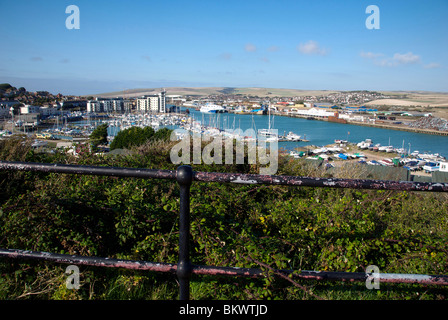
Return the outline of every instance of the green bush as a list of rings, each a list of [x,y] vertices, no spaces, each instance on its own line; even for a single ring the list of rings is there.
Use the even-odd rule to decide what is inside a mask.
[[[191,291],[194,299],[447,299],[448,289],[401,284],[381,284],[381,290],[367,290],[364,284],[316,282],[290,279],[293,283],[275,275],[273,269],[363,272],[368,265],[377,265],[381,272],[403,273],[448,274],[448,242],[447,195],[441,194],[366,190],[207,183],[194,182],[191,187],[191,259],[194,264],[262,268],[267,276],[261,279],[192,277]],[[0,210],[0,247],[159,262],[178,263],[178,230],[179,190],[175,181],[21,172],[11,173],[1,172],[2,199]],[[33,262],[23,262],[1,259],[0,264],[0,299],[175,299],[179,295],[175,275],[80,267],[82,288],[69,291],[65,286],[64,266]],[[42,155],[34,152],[19,140],[4,145],[10,152],[0,151],[3,160],[54,162],[108,166],[169,169],[177,168],[168,159],[173,142],[151,140],[137,147],[130,147],[133,155],[100,157],[87,153],[78,158],[69,158],[59,153]],[[279,158],[279,173],[301,176],[310,174],[324,176],[326,172],[308,168],[304,161]],[[258,165],[215,165],[195,164],[192,169],[199,171],[258,173]]]
[[[95,128],[92,133],[91,133],[89,138],[94,146],[95,147],[99,145],[99,144],[103,144],[107,143],[107,138],[108,134],[107,130],[108,128],[108,124],[106,123],[104,123]]]
[[[110,146],[111,150],[122,148],[128,148],[140,146],[151,140],[158,140],[169,141],[170,136],[172,130],[165,128],[160,129],[155,132],[153,128],[149,127],[139,128],[141,127],[132,127],[127,129],[119,131],[112,142]]]

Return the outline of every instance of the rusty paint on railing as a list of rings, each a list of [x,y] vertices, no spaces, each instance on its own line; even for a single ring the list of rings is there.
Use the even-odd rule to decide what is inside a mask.
[[[110,258],[92,257],[23,250],[11,249],[0,249],[0,257],[15,259],[34,259],[66,264],[73,264],[99,267],[120,268],[145,271],[158,272],[165,272],[175,274],[177,271],[177,264],[117,259]],[[274,270],[274,272],[290,276],[294,279],[311,280],[323,281],[324,280],[350,282],[365,282],[371,274],[360,272],[340,272],[318,271],[300,270],[302,271],[284,270]],[[191,265],[191,274],[200,275],[225,276],[255,278],[265,277],[266,273],[261,268],[247,268],[227,267],[196,265]],[[376,277],[380,283],[403,283],[433,285],[440,285],[444,286],[448,285],[448,276],[440,275],[409,274],[387,273],[378,273]]]
[[[49,173],[79,174],[86,175],[108,176],[119,177],[128,177],[148,179],[148,178],[161,179],[176,179],[176,171],[170,170],[147,169],[137,168],[108,167],[80,165],[60,164],[35,163],[17,162],[6,162],[2,161],[0,164],[0,169],[6,170],[25,171],[31,171]]]
[[[448,183],[413,182],[409,181],[376,180],[362,179],[350,179],[328,178],[316,178],[308,177],[264,175],[246,174],[224,173],[194,172],[194,181],[207,182],[232,183],[247,184],[258,184],[281,185],[297,186],[318,187],[344,188],[363,189],[391,190],[414,191],[448,192]]]
[[[141,270],[159,272],[168,272],[175,273],[177,268],[176,264],[162,263],[157,263],[142,261],[128,260],[108,258],[92,257],[74,255],[51,253],[47,252],[23,250],[11,249],[0,249],[0,256],[15,259],[32,259],[48,261],[57,263],[70,264],[84,265],[100,267],[121,268],[136,270]]]
[[[340,188],[366,189],[387,190],[416,191],[443,192],[448,192],[448,183],[382,180],[357,179],[323,178],[271,175],[264,175],[233,173],[205,172],[197,172],[193,171],[193,181],[206,182],[253,184],[286,185],[293,186],[321,187]],[[176,170],[170,170],[145,169],[133,168],[111,167],[53,164],[16,162],[6,162],[2,161],[0,164],[0,169],[8,170],[31,171],[35,171],[55,173],[113,176],[118,177],[150,178],[159,179],[176,179]]]

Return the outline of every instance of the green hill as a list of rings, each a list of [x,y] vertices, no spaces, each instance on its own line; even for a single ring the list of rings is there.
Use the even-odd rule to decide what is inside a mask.
[[[266,96],[271,97],[279,96],[284,97],[289,97],[309,95],[325,95],[339,91],[315,90],[301,90],[295,89],[273,88],[242,87],[241,88],[229,87],[166,87],[165,89],[168,95],[181,95],[186,96],[190,95],[201,96],[227,94],[238,94],[251,96],[266,97]],[[132,89],[107,93],[93,94],[93,96],[106,97],[104,98],[111,97],[123,96],[130,97],[136,97],[148,94],[152,94],[160,92],[162,88],[142,88],[140,89]]]
[[[0,91],[4,91],[11,88],[13,87],[8,83],[1,83],[0,86]]]

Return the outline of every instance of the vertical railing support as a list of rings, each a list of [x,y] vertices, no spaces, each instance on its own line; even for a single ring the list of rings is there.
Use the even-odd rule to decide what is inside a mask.
[[[190,188],[193,178],[193,172],[191,167],[183,165],[183,166],[178,167],[176,177],[178,183],[180,187],[180,205],[179,228],[179,259],[176,273],[178,277],[180,286],[180,291],[179,300],[189,300],[190,290],[190,278],[192,270],[189,253],[190,229]]]

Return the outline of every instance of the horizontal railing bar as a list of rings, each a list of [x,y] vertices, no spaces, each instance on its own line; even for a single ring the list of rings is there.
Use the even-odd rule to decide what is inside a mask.
[[[104,176],[125,177],[144,178],[167,179],[176,179],[176,170],[170,170],[145,169],[137,168],[108,167],[94,166],[77,165],[63,164],[32,163],[28,162],[10,162],[0,161],[0,169],[6,170],[25,171],[33,171],[49,173],[56,173],[75,174]]]
[[[247,184],[261,184],[318,187],[344,188],[363,189],[390,190],[413,191],[448,192],[448,183],[426,182],[401,181],[383,180],[355,179],[325,178],[319,178],[292,176],[247,174],[233,173],[203,172],[193,172],[193,180],[200,182],[234,183]],[[166,179],[176,179],[176,170],[161,170],[132,168],[110,167],[73,165],[17,162],[10,162],[0,161],[0,169],[9,170],[36,171],[54,173],[97,175],[123,177]]]
[[[243,184],[260,184],[281,185],[296,186],[319,187],[342,188],[365,189],[389,190],[418,191],[448,192],[448,183],[415,182],[411,181],[374,180],[364,179],[319,178],[292,176],[270,175],[243,174],[231,173],[224,173],[194,172],[194,180],[204,182],[236,183]]]
[[[46,252],[11,249],[0,249],[0,256],[8,258],[19,259],[33,259],[46,261],[50,261],[55,263],[72,264],[102,267],[120,268],[158,272],[166,272],[175,274],[177,270],[177,264],[164,263],[106,258],[50,253]],[[303,270],[299,272],[295,272],[292,270],[274,270],[274,272],[287,276],[292,275],[292,279],[342,281],[353,282],[364,282],[371,274],[360,272],[341,272],[313,271]],[[381,283],[407,283],[437,285],[448,285],[448,276],[444,275],[401,274],[389,273],[378,273],[376,279]],[[255,268],[220,267],[214,266],[192,265],[192,274],[200,275],[223,276],[232,276],[254,278],[266,277],[263,269]]]
[[[136,270],[142,270],[160,272],[168,272],[175,273],[177,268],[177,264],[161,263],[156,263],[143,261],[127,260],[86,256],[73,255],[52,253],[39,251],[35,251],[12,249],[0,249],[0,257],[16,259],[27,259],[48,261],[57,263],[70,264],[84,265],[101,267],[122,268]]]

